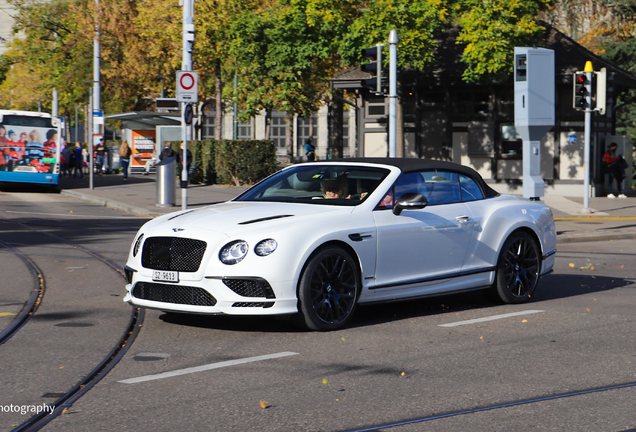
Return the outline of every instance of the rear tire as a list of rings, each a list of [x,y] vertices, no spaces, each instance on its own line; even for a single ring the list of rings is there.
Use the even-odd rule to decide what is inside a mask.
[[[337,246],[329,246],[315,252],[308,261],[302,273],[298,289],[299,307],[302,322],[307,328],[317,331],[328,331],[335,330],[345,327],[350,321],[356,307],[361,284],[360,274],[356,263],[350,254],[342,248]]]
[[[515,232],[508,237],[503,246],[497,264],[495,288],[499,298],[505,303],[516,304],[528,302],[533,294],[538,284],[541,261],[539,248],[536,242],[529,234],[522,232]]]

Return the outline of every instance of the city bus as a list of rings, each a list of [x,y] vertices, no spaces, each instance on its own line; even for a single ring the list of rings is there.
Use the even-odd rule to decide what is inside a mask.
[[[60,144],[62,132],[62,125],[61,120],[47,113],[10,110],[0,110],[0,182],[29,183],[57,185],[60,172]]]

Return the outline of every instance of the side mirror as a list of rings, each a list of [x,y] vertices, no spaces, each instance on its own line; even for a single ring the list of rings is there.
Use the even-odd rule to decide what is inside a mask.
[[[392,211],[396,215],[400,215],[403,210],[412,210],[421,209],[425,208],[428,204],[427,199],[422,194],[416,193],[406,193],[400,197],[394,206]]]

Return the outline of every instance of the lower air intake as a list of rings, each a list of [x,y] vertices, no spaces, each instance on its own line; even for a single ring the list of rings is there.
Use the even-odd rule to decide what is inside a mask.
[[[182,286],[178,285],[143,282],[138,282],[134,287],[132,291],[133,297],[140,299],[168,303],[201,306],[214,306],[217,302],[213,296],[203,289],[198,287]]]

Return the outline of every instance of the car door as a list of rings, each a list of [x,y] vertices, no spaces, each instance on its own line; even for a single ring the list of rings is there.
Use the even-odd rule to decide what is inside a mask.
[[[403,194],[409,192],[420,193],[426,196],[430,203],[422,210],[405,210],[399,215],[393,214],[391,204],[386,204],[387,200],[383,200],[373,213],[377,229],[377,259],[375,281],[375,288],[409,288],[409,284],[445,278],[459,275],[471,240],[471,231],[468,224],[471,218],[468,207],[460,199],[459,185],[457,174],[447,172],[426,171],[406,174],[398,179],[391,192],[394,197],[393,203]]]

